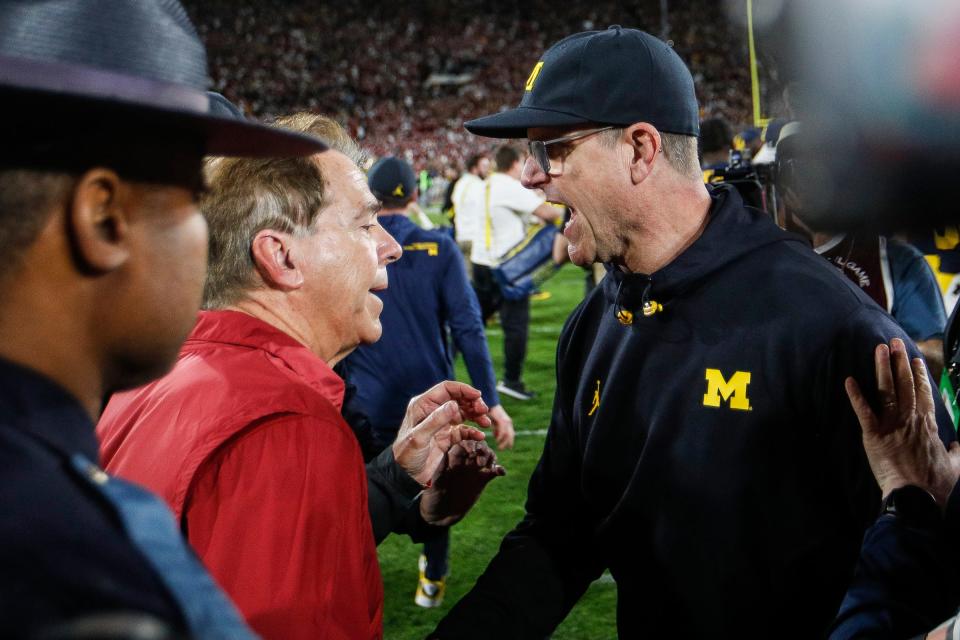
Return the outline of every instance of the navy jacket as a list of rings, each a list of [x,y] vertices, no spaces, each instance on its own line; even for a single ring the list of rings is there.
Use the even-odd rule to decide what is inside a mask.
[[[78,452],[94,463],[99,459],[93,424],[74,398],[58,386],[38,374],[5,361],[0,361],[0,503],[4,512],[0,520],[0,637],[23,637],[40,628],[82,616],[122,611],[149,614],[167,623],[173,629],[185,628],[180,609],[139,551],[132,545],[111,505],[93,491],[69,464],[70,455]]]
[[[960,536],[960,491],[957,484],[949,499],[943,520],[938,527],[905,522],[892,515],[882,515],[866,533],[854,579],[846,595],[830,635],[830,640],[872,639],[897,639],[908,638],[928,632],[956,613],[960,602],[960,558],[955,551]]]
[[[778,637],[821,638],[836,613],[853,572],[864,530],[876,517],[880,496],[862,449],[860,429],[844,392],[844,377],[854,375],[865,389],[874,388],[873,353],[876,345],[897,336],[911,342],[890,317],[796,237],[781,230],[759,212],[745,207],[735,189],[714,188],[709,221],[702,236],[665,268],[649,276],[612,271],[567,321],[558,346],[556,397],[543,455],[530,481],[525,519],[508,536],[473,590],[455,606],[434,634],[442,638],[480,638],[493,628],[501,638],[542,638],[549,635],[594,579],[608,568],[618,586],[618,629],[621,637],[683,637],[740,638],[778,629]],[[953,438],[949,420],[941,405],[943,438]],[[644,317],[643,302],[657,312]]]
[[[393,442],[410,399],[438,383],[454,377],[451,352],[448,347],[447,328],[464,358],[471,379],[490,407],[499,404],[492,364],[476,296],[467,279],[462,254],[448,234],[420,229],[404,215],[388,215],[379,217],[379,221],[404,249],[400,260],[387,266],[389,281],[388,288],[378,293],[384,303],[381,319],[384,334],[376,344],[359,346],[346,360],[346,376],[357,388],[356,403],[367,413],[378,447],[382,448]]]

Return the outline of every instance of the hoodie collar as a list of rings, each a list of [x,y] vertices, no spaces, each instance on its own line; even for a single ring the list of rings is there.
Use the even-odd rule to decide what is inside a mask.
[[[781,229],[763,212],[744,205],[739,193],[731,185],[719,185],[710,189],[711,204],[706,227],[698,239],[670,263],[653,274],[625,273],[613,265],[606,264],[608,275],[603,282],[604,295],[609,302],[630,309],[638,309],[653,296],[662,304],[690,286],[706,278],[712,273],[761,246],[777,242],[801,242],[800,238]]]

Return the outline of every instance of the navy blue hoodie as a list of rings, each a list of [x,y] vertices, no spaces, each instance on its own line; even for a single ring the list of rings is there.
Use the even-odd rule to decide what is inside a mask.
[[[874,387],[873,354],[876,345],[899,336],[916,350],[893,320],[798,238],[781,230],[759,212],[745,207],[735,189],[721,187],[713,190],[709,221],[701,237],[671,263],[650,277],[613,270],[567,321],[558,346],[556,398],[543,455],[530,481],[526,517],[509,535],[476,586],[439,625],[436,637],[542,638],[550,634],[589,585],[607,568],[618,584],[618,626],[620,637],[751,637],[776,628],[778,637],[820,638],[835,615],[853,571],[864,530],[878,513],[879,491],[866,462],[858,424],[844,392],[844,377],[854,375],[865,389]],[[952,439],[949,419],[940,405],[942,437]],[[624,310],[633,314],[632,325],[618,319]],[[643,303],[657,312],[645,317]]]

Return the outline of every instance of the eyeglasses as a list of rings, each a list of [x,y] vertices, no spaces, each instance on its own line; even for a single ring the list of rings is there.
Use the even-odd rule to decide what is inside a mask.
[[[580,131],[564,136],[549,140],[532,140],[528,141],[528,146],[530,154],[535,160],[544,173],[550,174],[551,164],[547,150],[547,146],[556,144],[569,142],[590,136],[603,131],[614,129],[614,126],[611,125],[602,127]]]

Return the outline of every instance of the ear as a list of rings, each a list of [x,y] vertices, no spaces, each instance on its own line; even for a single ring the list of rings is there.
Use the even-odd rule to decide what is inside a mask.
[[[68,232],[76,259],[83,270],[101,273],[114,271],[126,263],[130,256],[129,234],[132,211],[136,205],[134,193],[130,185],[124,183],[113,170],[102,168],[94,168],[82,175],[73,190],[67,214]]]
[[[271,229],[263,229],[256,234],[251,245],[251,252],[254,263],[261,277],[269,287],[285,291],[298,290],[302,285],[304,280],[303,275],[296,263],[292,251],[292,237],[288,234]]]
[[[658,156],[662,151],[662,143],[660,135],[656,128],[649,124],[641,122],[633,124],[624,130],[624,136],[631,149],[630,166],[631,181],[635,184],[640,183],[652,173]]]

